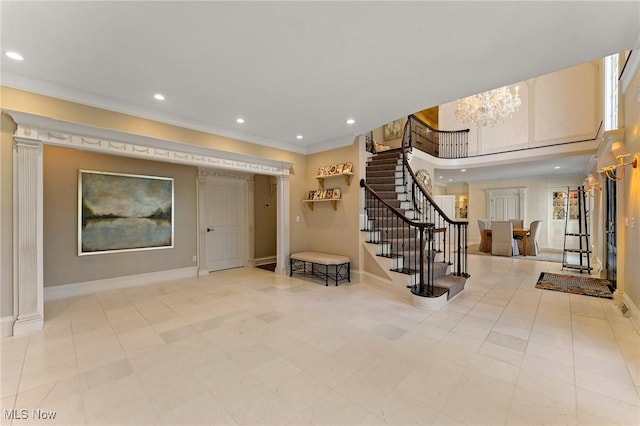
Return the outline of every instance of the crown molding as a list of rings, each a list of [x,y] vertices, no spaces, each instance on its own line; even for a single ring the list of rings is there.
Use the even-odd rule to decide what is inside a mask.
[[[13,110],[3,109],[17,123],[16,140],[29,141],[36,141],[46,145],[52,145],[97,152],[114,155],[133,157],[151,160],[230,170],[247,173],[270,175],[288,175],[293,163],[262,158],[164,139],[56,119],[50,117]]]

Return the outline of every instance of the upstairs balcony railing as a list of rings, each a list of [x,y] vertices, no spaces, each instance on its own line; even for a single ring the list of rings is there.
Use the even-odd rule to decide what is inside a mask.
[[[407,120],[405,133],[403,139],[403,147],[411,147],[419,149],[435,157],[451,159],[464,158],[468,157],[468,141],[469,129],[453,131],[437,130],[414,115],[409,115]]]
[[[402,139],[402,146],[406,148],[416,148],[435,157],[451,159],[464,158],[468,157],[468,141],[469,129],[453,131],[445,131],[436,129],[431,126],[414,115],[409,115],[407,119]],[[368,152],[375,153],[376,149],[373,136],[373,132],[369,132],[365,137],[366,143],[366,149]]]

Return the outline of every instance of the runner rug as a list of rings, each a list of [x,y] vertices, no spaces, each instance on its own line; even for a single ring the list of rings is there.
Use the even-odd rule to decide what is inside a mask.
[[[535,287],[537,288],[590,296],[613,299],[613,295],[612,290],[613,286],[609,280],[589,277],[585,276],[578,276],[564,275],[545,272],[542,272]]]

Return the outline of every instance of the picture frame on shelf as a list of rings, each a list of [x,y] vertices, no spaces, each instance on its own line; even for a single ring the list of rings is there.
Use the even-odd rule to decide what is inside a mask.
[[[339,188],[334,188],[332,192],[332,199],[340,199],[341,197],[341,189]]]
[[[332,199],[333,197],[333,195],[334,189],[327,189],[325,195],[324,199]]]
[[[348,163],[345,163],[343,168],[342,173],[351,173],[352,171],[353,166],[351,162],[346,162]]]

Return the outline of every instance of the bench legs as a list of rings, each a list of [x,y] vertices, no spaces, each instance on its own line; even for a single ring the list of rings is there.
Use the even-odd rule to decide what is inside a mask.
[[[290,258],[290,278],[295,271],[306,275],[307,271],[307,263],[311,264],[310,271],[309,269],[310,274],[317,276],[325,281],[325,286],[328,286],[329,280],[333,280],[336,286],[338,286],[339,281],[346,280],[350,283],[350,262],[337,265],[326,265]],[[335,273],[329,270],[329,266],[335,266]]]

